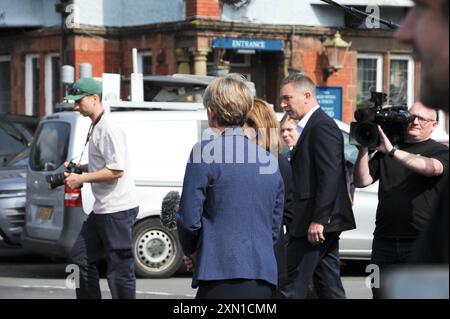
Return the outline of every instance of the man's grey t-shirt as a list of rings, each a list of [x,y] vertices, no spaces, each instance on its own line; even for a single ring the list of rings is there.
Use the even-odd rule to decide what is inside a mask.
[[[126,137],[123,131],[114,121],[109,114],[104,114],[100,120],[95,126],[92,132],[89,143],[89,159],[88,166],[89,172],[94,172],[106,167],[112,170],[119,170],[125,172],[121,178],[109,181],[92,183],[91,186],[95,199],[93,211],[97,214],[104,214],[113,213],[130,209],[138,206],[135,191],[134,181],[131,175],[128,154]]]

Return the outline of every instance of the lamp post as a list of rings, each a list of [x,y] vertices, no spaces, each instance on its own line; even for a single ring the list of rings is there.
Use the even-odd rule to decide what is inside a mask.
[[[326,83],[328,79],[333,73],[338,72],[338,71],[343,68],[345,61],[347,53],[352,43],[347,42],[343,40],[339,32],[336,32],[333,38],[329,39],[321,38],[321,40],[325,49],[325,53],[328,59],[328,67],[323,68],[323,79]]]

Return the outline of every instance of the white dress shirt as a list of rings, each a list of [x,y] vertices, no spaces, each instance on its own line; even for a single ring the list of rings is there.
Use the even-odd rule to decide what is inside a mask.
[[[306,127],[307,123],[314,112],[320,108],[320,105],[317,105],[309,111],[298,123],[296,128],[300,136],[305,127]]]

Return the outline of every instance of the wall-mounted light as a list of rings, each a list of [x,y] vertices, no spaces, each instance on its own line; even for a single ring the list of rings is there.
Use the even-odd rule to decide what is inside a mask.
[[[323,36],[320,39],[325,49],[325,53],[328,59],[328,67],[323,68],[323,79],[326,83],[329,77],[329,76],[343,68],[345,61],[347,53],[352,43],[347,42],[343,40],[339,32],[336,32],[332,39],[328,39]]]

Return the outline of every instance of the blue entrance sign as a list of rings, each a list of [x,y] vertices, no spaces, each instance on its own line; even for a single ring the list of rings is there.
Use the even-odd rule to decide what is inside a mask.
[[[213,39],[213,48],[238,49],[248,50],[271,51],[284,51],[284,44],[283,40],[260,39],[242,38],[217,38],[217,37]]]
[[[342,121],[342,87],[335,87],[317,86],[317,96],[318,102],[322,109],[326,113],[331,117]]]

